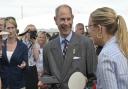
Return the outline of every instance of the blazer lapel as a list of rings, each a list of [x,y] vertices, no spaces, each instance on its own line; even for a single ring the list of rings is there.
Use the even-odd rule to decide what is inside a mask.
[[[55,57],[52,59],[54,59],[53,64],[55,66],[54,69],[55,70],[57,74],[56,73],[57,76],[55,77],[59,77],[57,78],[61,79],[60,75],[62,70],[63,58],[62,52],[61,49],[60,40],[58,36],[55,40],[56,41],[53,41],[51,48],[51,50],[49,51],[51,51],[53,55],[51,56]],[[55,61],[55,62],[54,63],[54,61]]]
[[[64,79],[69,69],[72,62],[72,60],[74,56],[74,51],[79,45],[78,46],[79,43],[77,39],[79,39],[75,36],[74,32],[71,39],[71,40],[68,46],[67,53],[66,54],[64,63],[62,69],[63,70],[62,75],[62,79]]]
[[[16,48],[15,48],[10,60],[10,64],[12,62],[14,58],[13,59],[14,55],[16,57],[15,55],[18,55],[18,52],[21,52],[19,51],[21,47],[20,48],[20,44],[18,40],[17,43]]]
[[[7,52],[7,43],[6,42],[8,41],[5,41],[5,44],[3,50],[3,54],[5,58],[5,60],[9,63],[11,63],[13,60],[14,55],[19,55],[16,53],[20,52],[17,50],[21,50],[17,48],[21,48],[20,47],[18,40],[17,43],[16,47],[11,57],[10,62],[8,61]],[[19,47],[18,47],[18,46],[19,46]]]
[[[2,59],[9,63],[8,61],[7,54],[7,47],[6,42],[8,41],[5,41],[4,44],[4,46],[2,50],[3,50],[3,53],[4,59]]]

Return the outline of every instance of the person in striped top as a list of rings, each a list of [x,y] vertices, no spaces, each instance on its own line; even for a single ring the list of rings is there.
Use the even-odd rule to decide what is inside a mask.
[[[103,7],[97,9],[90,14],[89,23],[88,21],[88,26],[86,26],[87,29],[89,34],[93,40],[95,45],[103,46],[103,48],[100,53],[98,57],[97,75],[97,89],[128,89],[128,37],[126,24],[122,16],[121,15],[117,15],[115,11],[111,8],[107,7]]]

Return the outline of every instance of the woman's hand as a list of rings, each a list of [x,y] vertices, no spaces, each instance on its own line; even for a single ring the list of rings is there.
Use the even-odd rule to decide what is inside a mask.
[[[26,62],[24,61],[19,65],[17,65],[18,67],[22,69],[26,67]]]
[[[38,59],[40,54],[40,50],[39,49],[35,49],[34,47],[33,52],[34,58],[35,58],[37,62]]]

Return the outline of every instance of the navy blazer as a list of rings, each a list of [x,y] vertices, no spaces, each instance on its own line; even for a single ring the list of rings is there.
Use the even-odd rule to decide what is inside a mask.
[[[4,89],[8,87],[11,89],[20,89],[20,88],[25,86],[24,77],[24,69],[20,69],[17,65],[21,64],[24,60],[27,64],[28,58],[28,49],[26,45],[22,42],[18,40],[17,41],[17,45],[11,57],[10,62],[8,61],[7,54],[7,48],[6,43],[7,41],[4,42],[4,47],[2,49],[2,59],[0,61],[1,68],[0,72],[3,85],[2,85]]]

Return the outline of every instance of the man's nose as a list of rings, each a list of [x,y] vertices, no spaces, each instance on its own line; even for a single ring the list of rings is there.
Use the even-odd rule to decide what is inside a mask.
[[[67,19],[65,19],[64,24],[68,24],[69,23]]]

